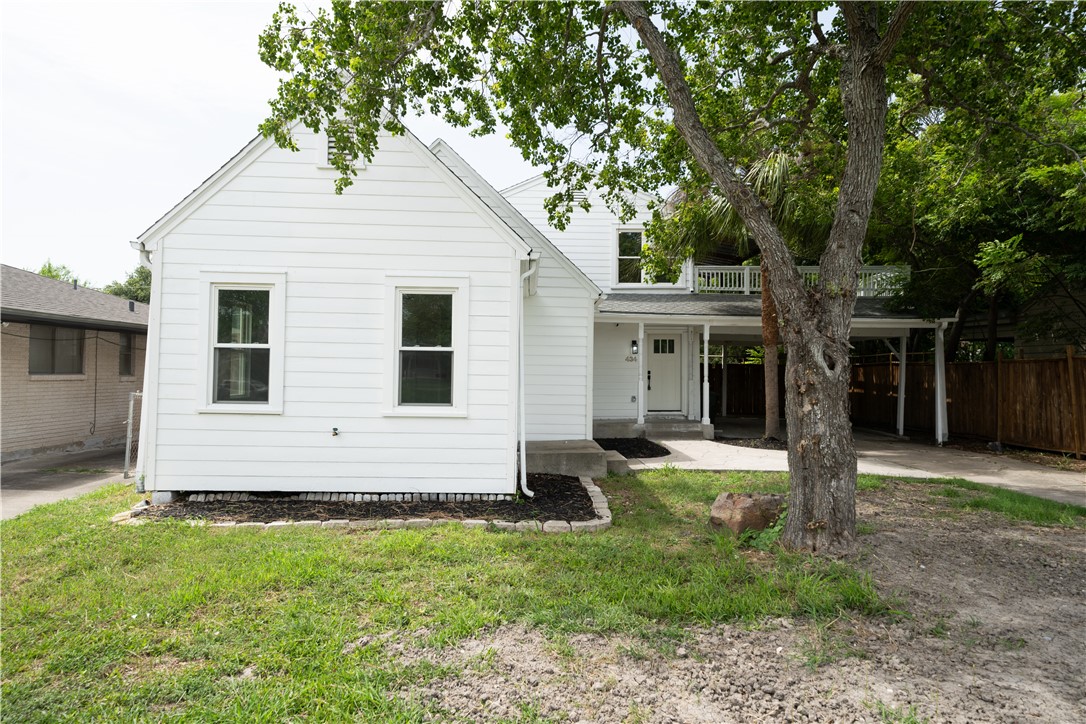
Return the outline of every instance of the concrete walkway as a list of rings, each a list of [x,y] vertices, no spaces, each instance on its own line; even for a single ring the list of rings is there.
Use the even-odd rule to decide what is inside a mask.
[[[112,449],[62,455],[46,456],[4,464],[0,470],[0,519],[9,519],[21,514],[37,505],[54,502],[79,496],[94,490],[109,482],[123,481],[124,450]]]
[[[1008,456],[968,452],[926,445],[865,433],[855,433],[859,472],[880,475],[925,478],[954,477],[1013,490],[1056,501],[1086,506],[1086,474],[1062,471],[1014,459]],[[700,439],[676,439],[672,440],[655,440],[672,451],[671,456],[644,460],[632,459],[627,462],[632,470],[659,468],[668,465],[683,469],[724,470],[787,471],[787,453],[783,451],[765,450]]]

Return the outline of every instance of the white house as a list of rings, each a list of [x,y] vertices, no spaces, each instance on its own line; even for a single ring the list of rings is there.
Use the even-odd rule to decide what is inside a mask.
[[[647,210],[623,224],[600,204],[576,213],[563,233],[548,228],[542,204],[548,190],[540,177],[498,193],[443,141],[427,148],[412,135],[382,136],[374,158],[341,196],[334,193],[325,137],[298,128],[299,154],[258,137],[134,242],[154,272],[140,466],[147,488],[163,498],[179,491],[261,490],[510,494],[517,490],[518,470],[605,469],[602,452],[591,441],[596,425],[640,433],[657,418],[711,432],[698,345],[721,339],[756,342],[760,337],[759,297],[746,294],[698,294],[735,287],[732,270],[686,268],[677,285],[643,285],[637,262]],[[879,337],[901,337],[911,327],[938,324],[888,314],[877,298],[857,307],[856,332]]]

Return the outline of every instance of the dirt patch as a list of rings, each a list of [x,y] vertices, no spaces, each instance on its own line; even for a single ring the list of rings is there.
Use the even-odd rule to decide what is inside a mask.
[[[201,519],[213,522],[270,522],[284,520],[324,520],[345,519],[354,520],[400,518],[505,520],[509,521],[538,520],[588,521],[597,518],[591,498],[577,477],[558,475],[529,474],[527,483],[536,496],[529,498],[520,496],[508,501],[420,502],[353,502],[293,500],[276,494],[254,494],[255,498],[245,501],[194,502],[183,500],[143,509],[139,514],[152,519],[178,518],[183,519]]]
[[[407,664],[427,660],[461,672],[400,693],[428,707],[435,720],[517,720],[534,717],[557,721],[731,722],[918,721],[961,722],[1086,721],[1086,605],[1086,541],[1082,531],[1014,524],[995,514],[954,509],[925,485],[899,483],[861,494],[858,511],[864,534],[854,564],[868,572],[903,615],[819,623],[775,618],[753,628],[735,625],[686,628],[684,640],[618,635],[578,635],[551,641],[539,631],[511,624],[442,650],[423,647],[420,636],[401,636],[387,651]]]
[[[643,459],[662,457],[670,455],[670,451],[666,448],[645,438],[599,438],[594,440],[602,449],[615,451],[628,459],[634,458]]]

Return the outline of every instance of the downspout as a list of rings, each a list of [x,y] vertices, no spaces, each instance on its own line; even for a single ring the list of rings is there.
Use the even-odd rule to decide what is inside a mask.
[[[526,420],[525,403],[526,399],[525,386],[526,378],[525,339],[525,303],[528,279],[538,271],[538,261],[529,258],[529,269],[521,275],[521,283],[522,297],[519,311],[520,315],[519,354],[519,378],[518,401],[519,432],[520,472],[520,489],[529,499],[535,495],[527,486],[526,455]]]

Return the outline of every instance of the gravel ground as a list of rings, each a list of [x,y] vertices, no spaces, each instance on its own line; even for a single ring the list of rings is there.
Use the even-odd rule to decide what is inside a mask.
[[[538,631],[511,624],[464,641],[450,649],[428,649],[402,639],[385,650],[409,664],[429,660],[461,672],[400,694],[429,706],[436,721],[532,720],[610,722],[874,722],[891,721],[980,722],[1086,722],[1086,538],[1081,530],[1038,528],[984,512],[964,512],[931,495],[932,486],[900,483],[860,495],[859,520],[875,532],[864,536],[854,564],[867,571],[904,616],[838,620],[818,625],[802,620],[775,619],[754,627],[731,625],[686,628],[686,639],[678,643],[623,635],[576,635],[559,647]]]
[[[776,450],[788,450],[788,444],[786,440],[781,440],[770,438],[716,438],[715,442],[722,444],[761,449]]]

